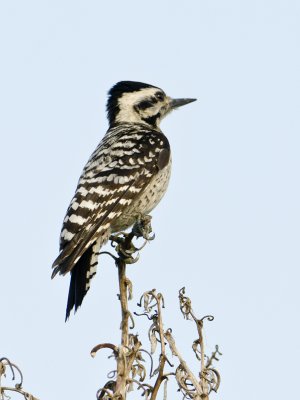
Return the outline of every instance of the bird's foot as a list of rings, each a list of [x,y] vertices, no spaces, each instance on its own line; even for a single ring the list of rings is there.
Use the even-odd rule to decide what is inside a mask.
[[[127,264],[132,264],[138,261],[139,257],[138,253],[136,257],[133,257],[133,254],[137,252],[139,250],[132,242],[133,237],[132,233],[120,232],[118,233],[110,236],[111,244],[112,244],[121,260]]]
[[[132,232],[137,238],[142,237],[147,241],[154,240],[155,236],[154,232],[152,236],[149,235],[152,233],[151,219],[153,218],[149,215],[139,215],[138,219],[137,220],[132,229]]]
[[[150,235],[152,231],[151,222],[152,217],[149,215],[139,215],[139,216],[130,233],[122,232],[115,234],[110,236],[110,240],[112,245],[115,249],[117,253],[121,260],[127,264],[132,264],[138,261],[139,257],[138,253],[135,258],[133,253],[135,253],[143,248],[147,242],[154,239],[155,235]],[[139,248],[134,245],[132,241],[134,237],[138,238],[142,237],[145,239],[145,243]]]

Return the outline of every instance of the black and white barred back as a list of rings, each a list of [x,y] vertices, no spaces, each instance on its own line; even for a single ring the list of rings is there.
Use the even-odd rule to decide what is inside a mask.
[[[169,142],[159,127],[160,120],[174,108],[193,101],[193,99],[171,99],[160,89],[143,83],[126,81],[117,83],[109,93],[109,97],[107,106],[110,128],[88,161],[79,180],[75,194],[68,209],[63,224],[60,241],[60,248],[61,252],[53,264],[53,277],[58,273],[64,275],[71,271],[71,279],[66,314],[67,320],[73,307],[77,310],[90,287],[91,280],[96,273],[100,248],[105,244],[111,233],[127,229],[135,223],[140,215],[147,215],[160,201],[167,189],[171,170],[171,155]]]

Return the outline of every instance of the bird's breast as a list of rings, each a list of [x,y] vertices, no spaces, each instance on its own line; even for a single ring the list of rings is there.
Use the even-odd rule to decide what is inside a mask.
[[[171,173],[172,160],[170,156],[168,164],[156,174],[152,178],[149,183],[144,189],[133,203],[129,206],[127,210],[123,212],[121,216],[116,220],[112,226],[112,232],[115,232],[127,229],[129,227],[135,223],[137,219],[140,214],[145,215],[149,214],[158,204],[166,192],[168,187],[169,182]]]

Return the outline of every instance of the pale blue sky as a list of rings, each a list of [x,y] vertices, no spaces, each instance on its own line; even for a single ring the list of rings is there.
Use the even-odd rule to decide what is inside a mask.
[[[64,316],[69,281],[67,277],[50,280],[51,265],[58,252],[58,241],[62,220],[85,162],[107,129],[105,107],[107,90],[118,80],[138,80],[159,86],[173,97],[197,97],[199,101],[174,112],[161,125],[171,143],[173,154],[173,173],[168,193],[152,215],[156,239],[142,252],[140,263],[129,267],[129,275],[134,283],[135,302],[142,292],[155,287],[165,294],[167,308],[165,318],[166,328],[170,326],[187,361],[194,359],[188,345],[197,337],[192,324],[183,320],[178,310],[177,290],[185,285],[198,315],[213,314],[216,320],[207,326],[205,334],[209,352],[217,342],[224,354],[218,365],[222,378],[219,394],[211,398],[245,400],[294,398],[299,366],[299,273],[300,207],[299,175],[300,43],[300,2],[289,0],[132,1],[10,0],[0,2],[0,111],[2,191],[1,268],[1,356],[7,356],[22,368],[26,388],[42,400],[91,399],[114,365],[104,353],[91,360],[88,352],[97,343],[108,341],[119,343],[119,312],[117,300],[116,272],[111,260],[103,258],[92,287],[77,315],[65,325]],[[143,331],[145,321],[140,321],[139,333]]]

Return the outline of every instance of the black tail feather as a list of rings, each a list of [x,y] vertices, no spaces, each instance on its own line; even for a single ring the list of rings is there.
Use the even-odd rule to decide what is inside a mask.
[[[71,310],[75,307],[74,313],[81,306],[83,299],[87,293],[88,289],[86,289],[86,285],[88,280],[87,277],[87,273],[90,268],[90,264],[92,255],[93,253],[93,249],[91,245],[83,254],[79,260],[75,265],[71,271],[71,277],[68,298],[66,312],[66,316],[65,321],[67,321],[70,315]]]

